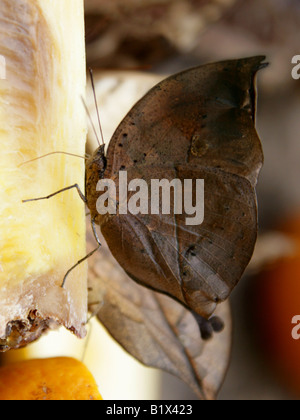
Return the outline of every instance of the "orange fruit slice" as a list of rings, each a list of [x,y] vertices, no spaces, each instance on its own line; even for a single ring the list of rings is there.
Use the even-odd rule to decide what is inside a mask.
[[[15,400],[19,401],[30,400],[50,401],[55,400],[103,400],[93,377],[83,363],[71,358],[53,358],[51,359],[38,359],[21,362],[5,366],[0,368],[0,400],[4,401],[9,400]]]

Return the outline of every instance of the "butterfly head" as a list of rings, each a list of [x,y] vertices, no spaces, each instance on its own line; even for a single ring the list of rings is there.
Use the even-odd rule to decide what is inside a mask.
[[[91,157],[87,160],[86,165],[86,174],[87,180],[91,175],[92,174],[96,174],[97,172],[97,176],[98,180],[103,178],[104,173],[107,165],[107,161],[105,155],[105,145],[100,145],[96,150]]]
[[[96,201],[98,197],[97,188],[98,181],[104,178],[104,174],[107,166],[107,160],[105,156],[105,145],[101,145],[94,153],[86,162],[86,194],[87,204],[91,212],[92,217],[95,218],[97,214],[96,209]]]

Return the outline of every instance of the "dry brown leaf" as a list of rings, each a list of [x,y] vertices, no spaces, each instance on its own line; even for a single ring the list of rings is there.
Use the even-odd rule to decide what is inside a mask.
[[[89,304],[91,312],[97,312],[100,321],[116,341],[128,352],[142,363],[148,366],[164,370],[178,377],[188,384],[201,400],[211,400],[215,398],[224,378],[228,366],[231,346],[231,319],[229,303],[225,303],[219,306],[216,313],[225,323],[225,328],[223,332],[215,335],[210,341],[203,341],[200,337],[199,327],[192,314],[179,304],[168,297],[154,292],[136,284],[128,277],[115,260],[101,237],[104,245],[101,250],[89,260],[89,281],[90,289]],[[95,248],[94,238],[90,232],[88,240],[90,249]]]

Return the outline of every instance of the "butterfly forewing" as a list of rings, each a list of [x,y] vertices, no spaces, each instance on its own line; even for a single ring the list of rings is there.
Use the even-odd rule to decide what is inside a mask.
[[[183,162],[201,164],[205,166],[217,167],[248,178],[254,183],[263,162],[263,156],[261,144],[254,127],[255,105],[255,94],[254,79],[257,72],[262,66],[263,56],[253,58],[210,64],[180,73],[165,80],[152,89],[142,100],[135,105],[117,129],[110,143],[108,151],[108,165],[106,176],[116,173],[122,168],[128,168],[137,164],[146,167],[159,164],[163,166],[175,166]]]

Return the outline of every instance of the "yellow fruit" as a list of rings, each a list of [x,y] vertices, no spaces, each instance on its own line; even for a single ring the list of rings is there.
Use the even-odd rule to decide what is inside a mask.
[[[85,256],[85,208],[76,191],[72,190],[49,200],[23,204],[21,200],[41,197],[76,183],[84,190],[84,160],[64,155],[55,155],[21,166],[22,163],[50,152],[63,151],[84,156],[86,133],[86,117],[81,98],[84,94],[86,77],[85,68],[84,24],[83,0],[0,0],[0,56],[4,57],[6,68],[6,80],[0,80],[0,309],[0,350],[19,347],[35,339],[49,326],[61,324],[81,337],[85,336],[85,326],[87,311],[87,265],[83,264],[71,274],[64,290],[60,287],[65,274],[77,261]]]
[[[21,362],[0,368],[0,400],[4,401],[9,400],[25,401],[32,400],[102,400],[93,377],[86,367],[80,362],[71,358],[55,358],[51,359],[40,359]]]

